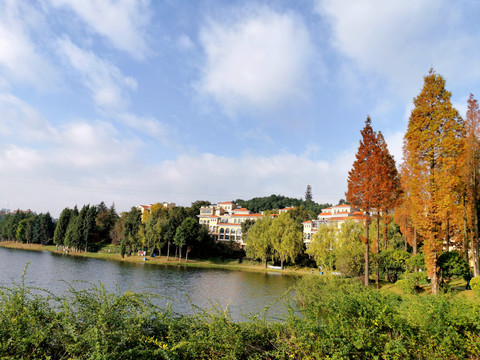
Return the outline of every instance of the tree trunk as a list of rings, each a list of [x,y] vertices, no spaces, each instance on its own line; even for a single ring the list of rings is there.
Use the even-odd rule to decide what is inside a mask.
[[[281,257],[281,269],[284,270],[284,259],[285,258]]]
[[[379,286],[379,263],[378,259],[379,253],[379,243],[380,231],[379,227],[380,223],[380,215],[377,211],[376,223],[377,227],[376,232],[376,236],[375,263],[375,281],[376,287],[378,290]]]
[[[446,225],[446,244],[447,246],[446,251],[449,252],[450,250],[450,228],[449,219],[447,216]],[[447,215],[448,217],[448,214]]]
[[[179,248],[179,264],[181,261],[182,254],[181,251],[181,247],[177,247]]]
[[[368,286],[369,284],[369,222],[367,219],[366,224],[366,231],[365,248],[365,252],[364,256],[365,262],[365,277],[364,282],[365,286]]]
[[[408,234],[407,221],[405,217],[405,224],[404,222],[405,229],[405,233],[404,237],[405,241],[404,246],[404,250],[407,251],[408,249]]]
[[[167,248],[167,261],[169,261],[169,255],[170,245],[170,241],[168,241]]]
[[[265,258],[264,261],[264,268],[267,268],[267,258]]]
[[[439,281],[437,265],[436,266],[437,259],[435,255],[435,264],[433,268],[433,273],[431,279],[431,291],[434,295],[438,294],[439,288]]]
[[[463,199],[463,231],[464,235],[463,248],[463,257],[467,264],[469,263],[468,247],[468,243],[469,239],[467,226],[466,201],[466,197],[464,194]]]
[[[473,261],[474,275],[475,276],[480,276],[480,265],[479,242],[479,219],[478,212],[480,209],[478,209],[478,205],[476,199],[474,201],[475,208],[474,211],[474,233],[472,239],[472,245],[471,243]]]
[[[176,246],[175,249],[175,258],[179,257],[178,256],[178,246]]]
[[[414,228],[413,243],[413,254],[414,256],[417,255],[417,232],[416,228]]]
[[[189,252],[187,249],[186,254],[185,262],[188,262],[188,256]]]
[[[388,226],[390,222],[391,219],[389,218],[387,210],[385,210],[384,223],[383,235],[384,239],[384,250],[387,250],[388,240]]]

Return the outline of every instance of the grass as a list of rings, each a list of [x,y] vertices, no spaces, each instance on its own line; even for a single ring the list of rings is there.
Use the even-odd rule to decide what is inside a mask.
[[[116,246],[109,245],[98,252],[75,252],[69,251],[69,256],[74,256],[134,263],[146,263],[156,265],[183,266],[195,268],[216,269],[221,269],[238,271],[259,272],[275,272],[290,275],[303,275],[310,274],[312,269],[308,268],[303,268],[295,266],[288,267],[284,270],[265,269],[263,263],[250,260],[243,260],[241,263],[237,260],[206,259],[208,260],[190,259],[186,262],[183,257],[181,263],[172,255],[168,261],[165,255],[156,257],[146,256],[146,261],[142,260],[145,257],[136,255],[121,257]],[[52,245],[30,244],[26,244],[15,242],[0,242],[0,247],[37,251],[48,251],[60,254],[64,254],[63,247],[59,247],[59,250],[56,250],[56,246]]]

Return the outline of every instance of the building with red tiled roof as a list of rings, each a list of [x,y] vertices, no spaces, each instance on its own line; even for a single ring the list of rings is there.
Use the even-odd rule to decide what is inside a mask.
[[[256,220],[262,218],[262,214],[251,213],[247,208],[237,208],[235,203],[229,202],[222,202],[215,205],[203,206],[200,209],[200,213],[198,216],[200,224],[205,225],[208,229],[210,234],[218,241],[228,241],[232,240],[241,246],[245,245],[242,239],[241,224],[247,220]]]
[[[308,246],[314,234],[318,231],[319,227],[331,224],[336,228],[339,229],[344,222],[348,221],[352,221],[359,222],[364,220],[364,213],[358,209],[353,208],[349,205],[344,204],[322,209],[321,213],[318,216],[316,220],[310,220],[303,223],[304,242]]]

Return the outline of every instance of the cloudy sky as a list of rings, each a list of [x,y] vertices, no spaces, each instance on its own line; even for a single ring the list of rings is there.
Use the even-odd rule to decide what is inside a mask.
[[[454,103],[463,116],[469,93],[480,94],[480,4],[474,0],[368,1],[279,0],[257,1],[201,0],[197,1],[154,0],[0,0],[0,208],[26,209],[58,215],[65,206],[114,202],[120,212],[136,204],[169,201],[185,206],[198,199],[214,202],[274,194],[303,198],[307,184],[312,186],[314,201],[336,203],[346,192],[346,181],[367,115],[371,116],[374,130],[382,131],[396,160],[401,161],[401,144],[413,102],[430,67],[445,77]]]

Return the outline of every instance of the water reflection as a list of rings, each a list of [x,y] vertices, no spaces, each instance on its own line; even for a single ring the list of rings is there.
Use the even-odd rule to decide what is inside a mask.
[[[108,291],[131,291],[152,293],[160,296],[164,300],[157,300],[158,304],[163,306],[170,303],[174,311],[185,314],[190,314],[194,312],[190,302],[202,308],[210,308],[213,303],[223,309],[228,306],[233,318],[237,320],[244,319],[244,315],[261,312],[266,306],[270,308],[269,314],[275,317],[286,311],[281,298],[293,284],[295,278],[274,273],[253,273],[236,271],[190,268],[179,266],[160,266],[149,264],[136,264],[68,256],[46,252],[39,252],[0,248],[0,285],[7,286],[19,282],[25,265],[30,261],[25,280],[26,285],[44,288],[58,294],[68,292],[68,283],[72,284],[75,288],[86,288],[88,284],[77,283],[77,280],[93,283],[102,282]]]

